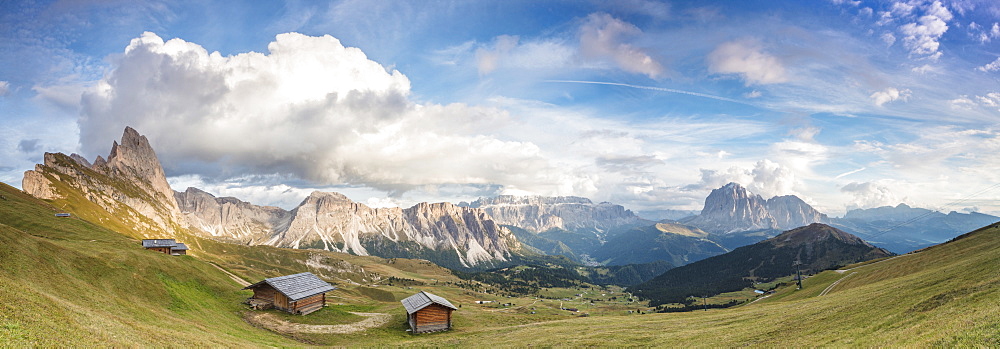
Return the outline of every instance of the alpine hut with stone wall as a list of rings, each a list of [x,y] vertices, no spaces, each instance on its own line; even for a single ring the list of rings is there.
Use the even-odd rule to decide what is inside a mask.
[[[246,302],[256,306],[265,305],[294,314],[305,315],[320,309],[326,304],[326,293],[334,290],[337,288],[308,272],[271,278],[269,278],[244,288],[252,290],[255,294]]]
[[[407,319],[412,333],[423,333],[450,330],[452,325],[451,318],[451,312],[458,309],[447,300],[439,296],[422,291],[418,293],[406,298],[401,301],[407,312]]]

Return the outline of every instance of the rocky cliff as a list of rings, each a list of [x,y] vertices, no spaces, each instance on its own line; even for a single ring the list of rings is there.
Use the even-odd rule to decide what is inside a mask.
[[[189,188],[183,192],[175,192],[174,197],[183,215],[188,226],[206,233],[214,237],[222,237],[235,240],[241,243],[254,245],[263,243],[271,239],[275,232],[286,230],[291,222],[292,214],[281,208],[269,206],[259,206],[231,197],[224,197],[218,198],[197,188]]]
[[[425,258],[450,267],[472,267],[488,262],[509,260],[515,252],[520,250],[520,244],[509,230],[498,225],[483,210],[458,206],[448,203],[421,203],[409,208],[374,208],[355,202],[338,193],[314,192],[296,208],[290,211],[291,220],[286,229],[278,229],[265,244],[282,247],[301,248],[316,248],[365,255],[375,255],[385,257]]]
[[[683,220],[684,224],[695,226],[711,233],[722,234],[760,230],[766,230],[789,229],[818,222],[828,222],[827,216],[819,212],[796,196],[780,196],[765,200],[759,195],[751,193],[739,184],[735,183],[730,183],[720,188],[713,190],[706,199],[704,208],[699,215]]]
[[[36,165],[34,170],[26,171],[21,187],[30,194],[39,198],[50,200],[67,199],[63,206],[78,206],[81,198],[96,204],[111,213],[129,227],[135,234],[145,237],[162,236],[172,236],[181,229],[182,221],[173,193],[167,182],[161,165],[147,139],[131,128],[126,127],[120,143],[114,142],[107,160],[99,157],[92,165],[76,153],[69,156],[59,153],[45,153],[43,164]]]
[[[422,258],[450,267],[475,267],[509,260],[522,246],[509,230],[498,225],[483,210],[444,203],[430,204],[423,203],[407,209],[396,208],[374,209],[352,201],[340,194],[315,192],[291,211],[275,207],[259,206],[230,197],[219,198],[193,187],[178,193],[170,188],[161,165],[146,137],[127,126],[120,143],[115,141],[107,158],[98,156],[92,164],[77,154],[46,153],[44,163],[25,173],[21,188],[34,196],[56,202],[58,206],[76,213],[86,219],[90,210],[104,209],[114,222],[99,221],[95,223],[113,225],[114,229],[138,237],[171,237],[185,230],[225,241],[296,248],[318,248],[364,255]]]
[[[607,231],[619,227],[646,223],[631,211],[626,209],[622,206],[605,202],[596,204],[587,198],[574,197],[512,196],[506,194],[491,198],[481,198],[467,205],[470,207],[483,209],[500,224],[516,226],[535,233],[553,229],[575,230],[580,229],[594,229],[600,231]]]

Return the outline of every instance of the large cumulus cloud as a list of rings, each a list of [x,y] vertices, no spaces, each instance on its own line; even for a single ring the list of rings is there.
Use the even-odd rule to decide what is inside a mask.
[[[248,172],[293,176],[320,184],[357,184],[394,192],[404,191],[416,186],[449,183],[510,183],[522,187],[568,180],[566,174],[558,172],[543,156],[540,149],[530,142],[505,140],[479,131],[494,129],[511,122],[506,112],[490,108],[416,103],[410,97],[410,83],[406,76],[368,59],[360,49],[344,46],[332,36],[313,37],[292,33],[278,35],[266,54],[253,52],[224,56],[182,39],[165,40],[148,32],[132,41],[115,63],[115,68],[83,95],[83,110],[80,122],[82,151],[91,156],[106,154],[110,141],[116,139],[127,124],[148,135],[170,174],[194,173],[220,178],[244,175]]]

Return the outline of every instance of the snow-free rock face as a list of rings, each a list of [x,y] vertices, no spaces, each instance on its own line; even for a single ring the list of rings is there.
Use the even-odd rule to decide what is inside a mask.
[[[777,229],[777,224],[768,212],[765,200],[758,195],[750,193],[743,187],[735,183],[730,183],[720,188],[713,190],[706,199],[704,207],[700,215],[687,219],[682,223],[698,227],[712,233],[725,233],[769,229]]]
[[[26,172],[22,184],[25,191],[37,197],[50,200],[66,200],[62,207],[83,201],[93,202],[109,212],[120,228],[138,237],[171,237],[188,227],[193,233],[221,240],[246,244],[267,244],[281,247],[314,248],[375,256],[422,258],[450,267],[473,267],[509,260],[522,247],[511,232],[495,223],[483,210],[446,204],[420,204],[407,209],[396,208],[374,209],[352,201],[340,194],[315,192],[303,201],[300,206],[290,211],[275,207],[258,206],[230,197],[217,197],[193,187],[178,193],[170,188],[159,160],[146,138],[131,128],[126,128],[120,142],[114,142],[108,158],[98,156],[92,164],[79,155],[45,154],[45,162]]]
[[[739,184],[735,183],[730,183],[720,188],[713,190],[705,201],[705,205],[700,215],[683,220],[683,223],[697,227],[712,233],[722,234],[738,232],[773,229],[789,229],[818,222],[827,222],[828,218],[797,197],[792,195],[774,197],[766,201],[759,195],[751,193]]]
[[[175,192],[174,197],[188,225],[216,237],[230,238],[245,244],[258,244],[269,240],[276,232],[286,230],[292,218],[291,213],[281,208],[269,206],[259,206],[231,197],[223,197],[219,198],[196,188],[189,188],[184,192]]]
[[[161,165],[147,139],[131,128],[126,127],[120,144],[114,141],[108,160],[98,157],[92,166],[79,155],[67,156],[60,153],[45,153],[44,164],[36,165],[35,170],[27,171],[21,184],[25,191],[37,197],[52,200],[65,198],[67,194],[55,191],[54,182],[59,182],[78,192],[87,200],[97,204],[133,228],[135,232],[145,237],[156,236],[173,236],[180,228],[182,219],[172,191],[167,182]]]
[[[509,230],[499,226],[482,210],[456,206],[448,203],[427,204],[422,203],[409,208],[373,208],[353,201],[340,193],[314,192],[294,209],[290,211],[275,207],[258,206],[229,197],[217,198],[201,190],[190,188],[182,193],[176,193],[177,202],[190,225],[219,238],[229,239],[248,244],[261,244],[292,248],[314,248],[363,255],[426,258],[443,265],[468,268],[495,261],[507,261],[520,246]]]
[[[827,215],[820,212],[796,196],[792,195],[778,196],[768,199],[765,206],[779,229],[789,229],[808,225],[814,223],[826,223],[830,221]]]
[[[585,229],[594,229],[600,231],[605,231],[619,227],[638,224],[644,222],[631,211],[619,205],[608,203],[594,203],[588,199],[579,197],[508,196],[503,195],[491,198],[481,198],[469,204],[470,207],[481,208],[500,224],[516,226],[535,233],[557,228],[566,230]]]
[[[421,203],[407,209],[395,208],[373,208],[353,201],[338,193],[314,192],[291,212],[292,218],[287,229],[277,232],[266,244],[282,247],[304,248],[309,247],[365,255],[376,255],[386,257],[418,257],[434,255],[453,260],[460,266],[471,267],[490,261],[507,261],[520,246],[511,232],[495,223],[483,210],[458,206],[448,203]],[[440,264],[449,264],[441,260],[434,260]]]

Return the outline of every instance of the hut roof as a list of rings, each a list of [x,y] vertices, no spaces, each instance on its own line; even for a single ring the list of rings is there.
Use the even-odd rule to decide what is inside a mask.
[[[188,247],[183,243],[176,243],[176,245],[171,249],[174,250],[188,250]]]
[[[142,239],[142,245],[144,248],[165,247],[173,247],[177,245],[175,239]]]
[[[323,281],[313,274],[308,272],[301,273],[271,278],[269,278],[246,287],[243,289],[250,289],[266,283],[289,298],[290,300],[295,301],[322,293],[329,292],[337,288],[324,281]]]
[[[439,296],[423,291],[418,293],[404,299],[401,302],[408,313],[412,314],[434,303],[456,310],[458,309],[447,300]]]

